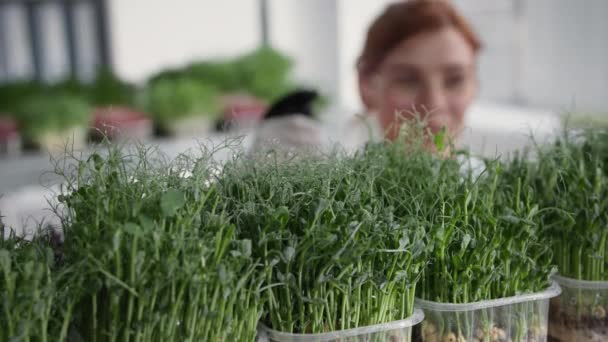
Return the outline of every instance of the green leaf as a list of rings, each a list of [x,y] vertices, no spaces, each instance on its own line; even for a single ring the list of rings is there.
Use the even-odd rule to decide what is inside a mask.
[[[434,143],[438,151],[443,151],[445,147],[445,143],[447,132],[445,127],[442,127],[440,131],[434,135]]]
[[[99,171],[103,165],[103,159],[99,154],[95,153],[93,153],[88,159],[88,161],[92,161],[96,170]]]
[[[135,223],[129,222],[125,224],[123,228],[126,233],[133,235],[138,235],[142,233],[141,227]]]
[[[147,216],[143,215],[142,214],[139,218],[140,220],[140,224],[143,230],[148,232],[154,230],[155,223],[152,219]]]
[[[0,250],[0,265],[5,272],[8,273],[10,272],[10,268],[11,262],[10,252],[4,249]]]
[[[281,227],[285,227],[286,226],[288,221],[289,221],[289,208],[282,206],[276,210],[275,217],[279,222]]]
[[[248,257],[252,256],[251,255],[252,249],[252,244],[251,240],[247,239],[241,241],[241,245],[243,256]]]
[[[290,246],[286,247],[283,253],[284,259],[285,262],[287,263],[291,262],[296,252],[294,247]]]
[[[184,206],[186,201],[183,192],[175,189],[170,189],[162,195],[160,204],[162,213],[164,217],[173,217],[179,209],[180,209]]]
[[[114,251],[118,251],[120,248],[121,243],[122,235],[120,230],[116,230],[113,236],[112,243]]]
[[[465,234],[465,236],[463,238],[461,245],[461,250],[465,250],[468,246],[472,239],[470,235],[469,234]]]
[[[219,264],[218,273],[219,279],[222,284],[226,284],[229,280],[229,273],[226,269],[225,265],[221,264],[220,266]]]
[[[399,250],[404,249],[408,246],[410,241],[409,239],[410,238],[406,236],[400,239],[399,240]]]

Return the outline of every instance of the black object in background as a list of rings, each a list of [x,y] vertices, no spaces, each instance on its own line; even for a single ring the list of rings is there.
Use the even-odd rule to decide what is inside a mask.
[[[278,118],[296,114],[300,115],[304,115],[313,119],[314,115],[313,107],[316,100],[319,99],[319,94],[317,91],[305,89],[297,89],[283,96],[272,104],[262,117],[262,121],[274,118]],[[232,123],[221,119],[216,122],[215,127],[216,131],[223,132],[228,131],[232,128]]]
[[[300,89],[291,92],[281,98],[274,103],[263,116],[263,120],[267,120],[273,118],[283,117],[296,114],[305,115],[309,117],[314,117],[313,109],[314,101],[318,99],[319,95],[315,90]]]

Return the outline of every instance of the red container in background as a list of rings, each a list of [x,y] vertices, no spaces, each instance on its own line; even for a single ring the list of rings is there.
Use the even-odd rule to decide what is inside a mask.
[[[246,128],[254,126],[262,117],[269,106],[263,101],[253,96],[246,94],[230,94],[222,97],[223,109],[223,122],[226,128]]]
[[[149,139],[153,134],[153,122],[148,116],[141,112],[131,108],[123,106],[98,107],[94,112],[93,117],[93,128],[91,134],[93,138],[97,140],[101,139],[105,136],[111,140],[136,140],[140,141]]]
[[[0,156],[4,155],[11,156],[19,154],[21,150],[21,138],[19,132],[17,123],[11,118],[4,116],[0,113]]]

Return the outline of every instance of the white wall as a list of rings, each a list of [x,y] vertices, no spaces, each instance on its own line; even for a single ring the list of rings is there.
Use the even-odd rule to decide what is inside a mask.
[[[453,0],[473,24],[484,44],[480,62],[481,88],[481,97],[486,100],[505,102],[516,101],[524,105],[550,108],[562,113],[569,111],[608,111],[608,39],[606,35],[608,31],[608,0],[573,1],[569,0],[496,0],[492,1],[470,0]]]
[[[521,21],[516,9],[519,0],[495,0],[482,2],[478,0],[454,0],[455,5],[470,22],[482,43],[482,49],[479,58],[480,98],[493,101],[503,102],[521,101],[521,82],[523,69],[522,50],[522,44],[521,28],[526,23]]]
[[[338,4],[339,44],[338,43],[339,55],[340,102],[343,107],[356,111],[362,108],[357,85],[357,75],[355,66],[357,59],[362,51],[367,31],[372,22],[385,8],[392,1],[388,0],[377,0],[373,1],[365,0],[336,0]]]
[[[93,7],[88,3],[82,2],[80,3],[75,3],[74,15],[75,24],[78,28],[75,34],[75,41],[77,53],[77,60],[79,73],[80,77],[86,80],[94,78],[97,71],[97,66],[100,62],[99,51],[96,38],[97,34],[97,27],[90,24],[95,22],[95,13]]]
[[[571,111],[608,111],[608,29],[608,1],[601,0],[572,1],[568,0],[537,0],[526,2],[529,28],[525,51],[527,58],[524,86],[530,104],[539,105],[549,105],[562,112]]]
[[[366,31],[374,18],[380,13],[391,0],[306,0],[269,0],[270,39],[273,46],[293,57],[296,62],[294,73],[296,79],[319,87],[333,97],[338,107],[347,108],[347,112],[331,113],[331,115],[352,115],[361,108],[357,87],[355,64],[363,46]]]
[[[339,93],[338,64],[338,46],[339,42],[337,22],[337,8],[335,0],[270,0],[268,4],[269,16],[270,42],[273,47],[291,56],[296,63],[293,76],[298,81],[319,88],[326,94],[333,98],[337,97]]]
[[[42,65],[43,80],[51,82],[61,79],[69,75],[69,59],[67,51],[67,39],[64,33],[63,16],[63,12],[61,7],[54,3],[48,3],[41,6],[36,14],[43,34],[41,38],[41,43],[43,52]]]
[[[30,52],[28,42],[28,37],[26,21],[26,13],[22,6],[18,6],[14,4],[6,4],[5,11],[0,14],[0,24],[5,33],[4,37],[5,41],[5,46],[9,47],[5,53],[6,73],[3,78],[10,79],[27,79],[34,76],[33,67],[33,62],[30,57]]]
[[[259,46],[261,38],[258,0],[172,0],[109,0],[109,19],[111,50],[114,66],[120,75],[132,81],[142,81],[151,74],[164,68],[183,65],[193,60],[210,57],[233,56],[253,49]]]

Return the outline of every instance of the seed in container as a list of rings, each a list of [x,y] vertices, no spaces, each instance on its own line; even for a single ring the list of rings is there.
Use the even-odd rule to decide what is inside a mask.
[[[600,305],[599,305],[593,308],[593,317],[597,319],[604,319],[606,316],[606,311],[604,307]]]
[[[424,321],[421,328],[423,340],[427,342],[431,342],[432,341],[437,342],[439,338],[438,333],[435,324]]]
[[[502,329],[496,326],[493,326],[491,330],[490,336],[490,340],[493,342],[499,342],[506,341],[507,339],[507,335],[504,329]]]
[[[455,333],[451,332],[444,336],[442,342],[466,342],[466,340],[463,335],[458,335],[458,337]]]

